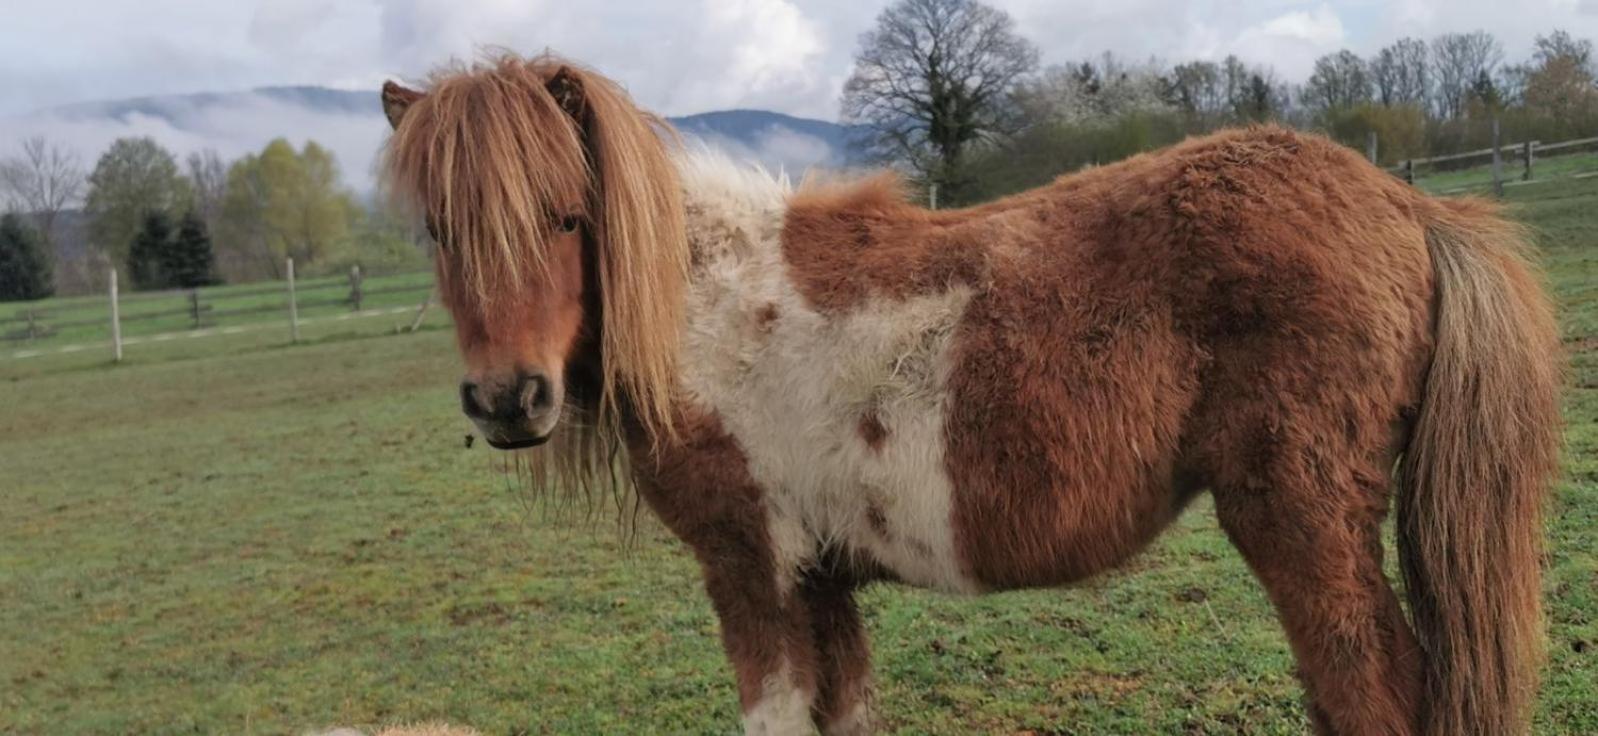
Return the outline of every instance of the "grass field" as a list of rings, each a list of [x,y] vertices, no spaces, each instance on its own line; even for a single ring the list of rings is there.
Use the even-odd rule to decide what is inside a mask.
[[[318,727],[440,718],[498,733],[733,733],[738,727],[732,682],[694,566],[680,545],[645,519],[630,546],[617,533],[609,506],[586,516],[529,506],[482,443],[468,450],[455,404],[456,357],[441,319],[417,334],[374,336],[386,331],[323,323],[296,347],[263,333],[146,346],[117,367],[76,354],[0,363],[0,733],[294,733]],[[1299,734],[1307,730],[1287,648],[1265,599],[1201,502],[1130,568],[1083,587],[962,599],[885,586],[865,593],[884,726],[900,733]],[[1566,468],[1548,519],[1549,665],[1535,725],[1540,734],[1598,734],[1598,186],[1598,178],[1515,187],[1515,213],[1539,229],[1574,359]]]

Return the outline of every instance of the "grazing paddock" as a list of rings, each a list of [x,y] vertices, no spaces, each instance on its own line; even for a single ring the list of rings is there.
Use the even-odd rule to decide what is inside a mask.
[[[118,368],[77,358],[0,361],[0,733],[285,733],[444,719],[494,733],[718,732],[734,728],[737,699],[697,568],[679,544],[645,515],[630,542],[617,532],[609,498],[592,509],[528,506],[496,452],[466,443],[453,387],[460,374],[449,334],[437,328],[400,336],[357,336],[330,327],[299,347],[259,336],[198,340],[135,354]],[[961,599],[889,586],[871,588],[861,600],[876,652],[879,713],[887,730],[896,732],[1298,734],[1307,730],[1285,640],[1258,585],[1220,533],[1207,501],[1201,501],[1127,569],[1079,588]],[[1565,467],[1548,520],[1549,663],[1534,730],[1546,734],[1598,734],[1598,289],[1598,178],[1513,187],[1514,213],[1539,230],[1573,358]]]

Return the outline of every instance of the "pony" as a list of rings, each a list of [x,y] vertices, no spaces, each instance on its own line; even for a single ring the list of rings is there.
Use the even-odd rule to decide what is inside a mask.
[[[637,107],[614,81],[559,57],[506,55],[437,70],[421,90],[386,83],[381,102],[393,129],[384,157],[387,180],[423,215],[437,243],[436,274],[465,366],[460,405],[493,447],[526,451],[539,481],[557,489],[631,488],[698,560],[732,667],[747,733],[868,733],[874,726],[868,640],[852,593],[877,580],[968,594],[1070,584],[1113,569],[1140,551],[1200,493],[1209,492],[1221,527],[1269,594],[1297,661],[1311,721],[1320,734],[1523,734],[1540,664],[1540,510],[1557,465],[1562,347],[1525,235],[1483,200],[1429,198],[1325,138],[1270,126],[1218,132],[973,208],[930,212],[909,202],[893,174],[791,185],[754,168],[675,143],[666,123]],[[1409,616],[1384,573],[1380,525],[1393,504]]]

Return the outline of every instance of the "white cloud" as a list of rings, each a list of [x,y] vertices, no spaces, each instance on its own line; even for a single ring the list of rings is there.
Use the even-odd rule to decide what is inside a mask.
[[[1345,31],[1340,18],[1328,5],[1323,4],[1310,11],[1298,10],[1279,15],[1257,25],[1245,28],[1229,46],[1229,50],[1242,58],[1254,61],[1268,61],[1288,79],[1301,80],[1309,76],[1316,58],[1338,50],[1346,45]]]
[[[245,95],[227,104],[209,105],[176,112],[175,123],[167,118],[135,113],[116,119],[44,112],[0,121],[0,151],[9,154],[12,142],[39,134],[76,152],[86,168],[91,170],[98,155],[119,137],[150,136],[182,160],[188,153],[212,147],[226,161],[260,150],[273,138],[284,137],[298,147],[310,138],[333,151],[340,162],[345,182],[363,191],[371,187],[374,160],[386,129],[381,115],[316,111],[259,95]]]

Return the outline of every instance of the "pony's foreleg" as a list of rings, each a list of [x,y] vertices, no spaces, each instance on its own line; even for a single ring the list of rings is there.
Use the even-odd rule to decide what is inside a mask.
[[[865,629],[853,597],[855,582],[846,576],[814,571],[804,578],[799,590],[808,610],[818,658],[818,692],[813,708],[816,725],[824,736],[856,736],[873,733],[874,725],[871,710],[870,653]]]
[[[816,703],[818,659],[810,611],[796,583],[797,574],[779,574],[772,546],[763,530],[728,530],[717,538],[703,540],[697,551],[704,570],[707,591],[720,620],[722,641],[735,672],[746,735],[779,736],[812,733],[812,707]]]

